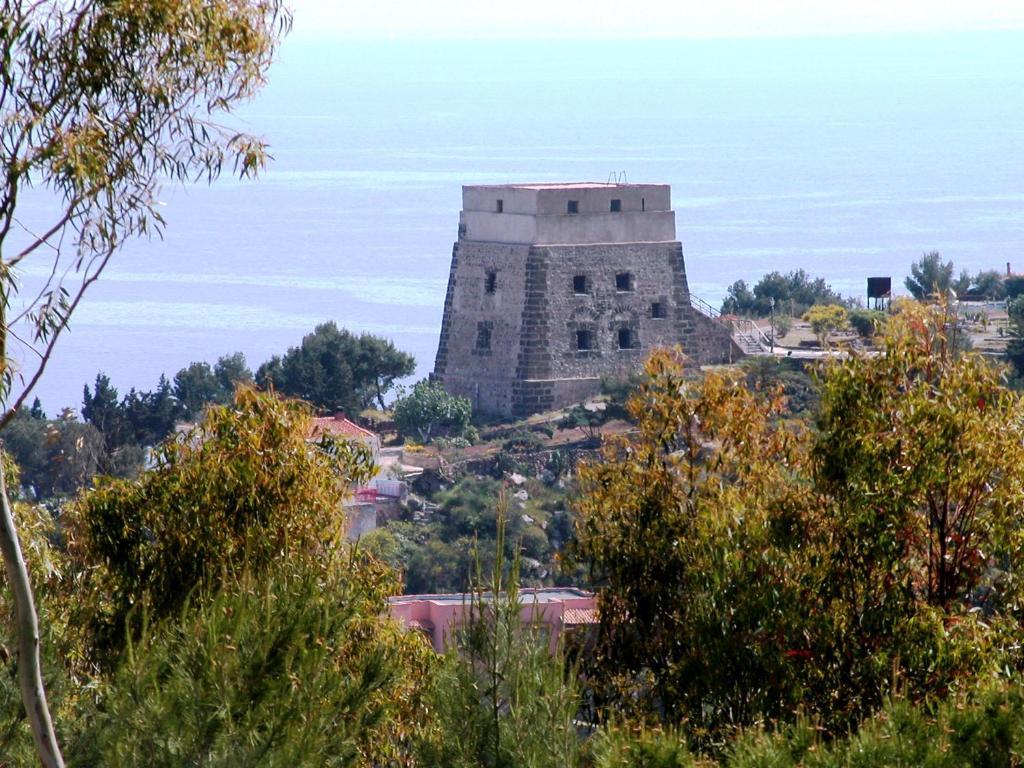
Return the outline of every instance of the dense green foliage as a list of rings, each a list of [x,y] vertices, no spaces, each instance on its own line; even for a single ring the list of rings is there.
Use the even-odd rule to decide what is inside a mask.
[[[769,393],[778,390],[782,396],[780,406],[786,415],[809,418],[816,412],[819,402],[819,389],[807,367],[807,362],[790,358],[755,356],[743,361],[742,368],[745,373],[745,384],[752,392]]]
[[[1010,337],[1007,344],[1006,357],[1013,370],[1015,378],[1015,385],[1019,388],[1024,379],[1024,297],[1019,296],[1016,298],[1008,300],[1007,307],[1009,331]]]
[[[938,251],[932,251],[926,253],[918,260],[911,265],[911,273],[905,280],[905,287],[915,299],[924,300],[930,297],[938,296],[945,297],[953,287],[953,278],[954,266],[952,261],[943,262]]]
[[[565,492],[535,479],[524,481],[523,485],[509,490],[509,511],[501,546],[498,545],[499,502],[503,491],[502,483],[492,478],[468,476],[434,496],[437,507],[427,522],[391,521],[364,537],[363,546],[404,573],[405,591],[412,594],[465,591],[470,588],[478,564],[487,572],[493,569],[499,551],[507,564],[519,553],[523,559],[522,581],[528,586],[541,586],[552,583],[558,575],[557,553],[571,536],[571,513],[565,509]]]
[[[390,391],[396,379],[412,374],[415,366],[414,358],[394,347],[392,342],[367,334],[357,336],[346,330],[339,330],[333,321],[317,326],[312,334],[305,336],[299,346],[291,348],[281,357],[275,356],[257,369],[256,380],[262,387],[271,386],[281,393],[307,401],[322,411],[354,414],[375,403],[384,408],[384,395]]]
[[[138,457],[132,454],[111,456],[106,451],[102,434],[92,425],[79,422],[67,413],[56,419],[49,419],[40,411],[21,411],[7,424],[2,433],[5,448],[14,458],[20,469],[20,489],[25,498],[35,501],[72,494],[89,483],[94,475],[104,466],[113,472],[120,470],[116,459],[127,458],[131,459],[124,472],[130,474]]]
[[[855,309],[848,312],[848,324],[864,339],[871,340],[884,331],[887,318],[886,313],[879,310]]]
[[[1001,300],[1007,298],[1007,281],[998,270],[981,270],[972,278],[968,293],[971,295],[989,300]]]
[[[590,440],[596,440],[600,437],[601,427],[609,420],[604,404],[585,405],[581,404],[574,406],[568,410],[557,425],[563,429],[578,429]]]
[[[132,479],[145,467],[147,451],[161,442],[180,424],[197,421],[206,406],[231,404],[236,388],[254,383],[254,376],[241,352],[221,356],[214,364],[193,362],[178,371],[171,380],[162,374],[155,389],[148,391],[131,390],[121,397],[107,375],[98,372],[93,386],[84,385],[80,422],[69,409],[56,419],[47,419],[38,403],[30,410],[22,408],[0,434],[21,468],[21,491],[28,499],[61,501],[88,487],[97,474]],[[354,410],[378,402],[392,389],[395,378],[413,372],[413,359],[385,339],[366,334],[356,336],[327,323],[305,338],[302,347],[290,350],[283,358],[275,357],[260,367],[262,383],[274,383],[284,394],[308,393],[314,406],[343,405]],[[292,376],[283,388],[267,371],[283,368]],[[331,379],[330,366],[358,374],[341,373],[339,379]]]
[[[188,420],[196,419],[207,404],[226,404],[232,401],[236,387],[253,383],[253,376],[242,353],[222,356],[213,367],[204,362],[194,362],[179,371],[174,378],[174,393],[181,410],[181,417]]]
[[[742,279],[730,286],[721,309],[723,313],[748,316],[767,317],[772,311],[773,301],[775,313],[780,315],[799,316],[812,306],[819,304],[843,304],[843,299],[821,278],[812,278],[802,269],[784,275],[776,271],[767,274],[756,283],[752,291]]]
[[[382,620],[387,597],[399,589],[394,572],[343,543],[341,500],[349,484],[365,478],[368,459],[362,450],[340,445],[306,443],[309,407],[243,388],[231,406],[210,408],[195,431],[158,448],[155,465],[134,482],[107,481],[72,505],[56,521],[42,508],[18,505],[22,536],[44,618],[47,679],[69,760],[78,765],[382,765],[409,751],[421,689],[432,662],[421,640]],[[0,761],[29,765],[30,747],[9,654],[9,606],[4,592],[0,686]]]
[[[833,332],[844,329],[848,322],[848,312],[843,306],[831,304],[813,306],[803,315],[803,319],[808,322],[821,347],[827,347],[829,338]]]
[[[684,734],[677,731],[617,725],[601,731],[594,740],[591,751],[594,768],[697,768],[893,768],[993,768],[1019,765],[1024,748],[1024,691],[1014,684],[983,690],[975,698],[954,697],[931,712],[901,699],[889,702],[878,714],[865,722],[856,734],[830,742],[823,741],[819,730],[812,721],[802,717],[796,724],[773,732],[753,728],[729,745],[717,759],[709,759],[688,748]]]
[[[83,598],[85,615],[79,624],[101,656],[108,650],[116,657],[124,640],[128,619],[144,609],[151,618],[163,618],[178,610],[196,584],[217,584],[224,568],[243,563],[259,570],[287,553],[296,558],[318,557],[336,547],[342,536],[341,502],[345,488],[370,476],[369,455],[360,445],[323,441],[314,451],[306,441],[310,416],[308,406],[241,388],[233,406],[210,407],[197,428],[161,445],[153,456],[154,466],[135,482],[107,479],[68,509],[64,521],[73,543],[71,553],[78,567],[75,588]]]
[[[951,291],[957,297],[969,296],[977,299],[1000,300],[1008,297],[1008,290],[1012,288],[1012,279],[1006,279],[996,270],[981,270],[973,277],[963,269],[958,278],[954,278],[954,265],[952,261],[942,261],[939,251],[931,251],[926,253],[911,265],[911,273],[905,280],[905,286],[913,298],[922,301],[939,297],[946,298]],[[1011,297],[1015,294],[1010,292]]]
[[[349,560],[324,568],[290,560],[274,566],[263,576],[244,571],[218,591],[198,593],[199,601],[185,603],[178,614],[147,626],[103,689],[100,706],[83,711],[67,750],[77,764],[176,768],[186,766],[354,766],[389,752],[389,722],[423,652],[413,637],[406,638],[376,617],[383,610],[387,581],[357,561]]]
[[[1012,275],[1005,278],[1003,282],[1006,290],[1006,298],[1013,299],[1018,297],[1024,293],[1024,276],[1020,275]]]
[[[404,435],[415,435],[424,443],[428,443],[438,430],[443,430],[448,436],[463,437],[469,433],[472,408],[469,399],[448,393],[440,382],[425,380],[418,381],[409,393],[397,399],[393,405],[395,423]]]

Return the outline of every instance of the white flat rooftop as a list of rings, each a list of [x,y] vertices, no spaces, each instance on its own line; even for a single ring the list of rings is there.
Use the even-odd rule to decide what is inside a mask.
[[[526,244],[567,244],[657,242],[675,241],[675,219],[671,207],[671,190],[668,184],[605,183],[590,181],[538,182],[463,186],[463,206],[460,216],[460,239],[469,241]]]
[[[639,184],[608,182],[598,182],[582,181],[580,182],[537,182],[479,185],[465,185],[472,188],[485,189],[514,189],[547,190],[596,189],[605,189],[618,187],[623,188],[665,186],[656,184]]]

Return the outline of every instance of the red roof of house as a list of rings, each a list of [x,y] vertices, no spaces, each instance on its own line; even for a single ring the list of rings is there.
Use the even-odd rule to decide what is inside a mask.
[[[591,608],[573,608],[564,610],[563,619],[563,624],[567,626],[575,626],[597,624],[599,621],[597,609]]]
[[[314,418],[310,436],[312,438],[320,437],[325,434],[340,438],[366,440],[377,437],[375,433],[362,427],[346,418],[341,413],[331,416]]]

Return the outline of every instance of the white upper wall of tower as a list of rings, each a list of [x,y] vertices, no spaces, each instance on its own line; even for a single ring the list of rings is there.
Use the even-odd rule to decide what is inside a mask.
[[[460,215],[460,239],[485,242],[544,244],[571,244],[675,241],[675,222],[669,184],[608,184],[584,182],[467,186],[463,186],[463,210]]]

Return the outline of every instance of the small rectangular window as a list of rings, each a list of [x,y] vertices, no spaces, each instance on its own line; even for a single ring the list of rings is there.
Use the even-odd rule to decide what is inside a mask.
[[[621,212],[621,199],[612,199],[610,202],[610,212]]]
[[[497,279],[496,272],[492,271],[488,271],[486,276],[485,287],[485,292],[488,294],[494,294],[496,291],[496,284]]]
[[[622,292],[633,291],[633,277],[631,273],[626,272],[624,273],[617,273],[615,280],[616,290]]]
[[[631,329],[627,328],[620,328],[618,331],[618,345],[619,349],[631,349],[637,346],[635,337]]]
[[[503,199],[497,199],[496,204],[496,212],[501,213],[503,212]]]
[[[582,351],[592,350],[594,348],[592,331],[588,330],[576,330],[576,349]]]
[[[567,214],[578,214],[579,210],[579,205],[578,201],[574,200],[569,200],[567,206]]]
[[[476,349],[481,350],[491,350],[491,328],[482,323],[478,325],[478,330],[476,342]]]
[[[587,279],[585,275],[577,275],[573,277],[573,292],[576,294],[587,294],[588,292]]]
[[[642,212],[645,211],[645,198],[642,198],[641,203],[642,203],[641,208]]]
[[[655,302],[651,304],[651,317],[654,318],[662,319],[667,317],[667,311],[664,303],[660,302]]]

